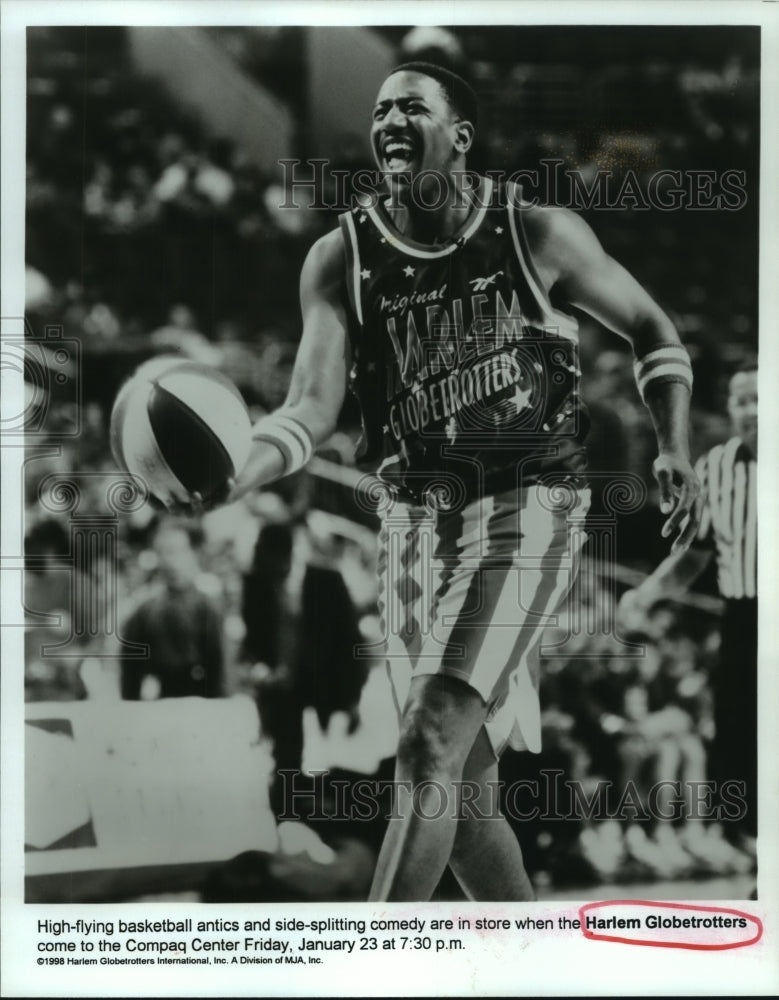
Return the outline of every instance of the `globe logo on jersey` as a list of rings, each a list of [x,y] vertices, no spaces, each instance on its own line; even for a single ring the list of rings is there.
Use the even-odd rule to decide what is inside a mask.
[[[539,352],[531,346],[514,345],[511,349],[501,349],[479,357],[460,366],[459,377],[462,406],[457,416],[458,438],[465,435],[479,437],[499,429],[503,430],[533,432],[540,429],[543,418],[543,380],[544,368]]]

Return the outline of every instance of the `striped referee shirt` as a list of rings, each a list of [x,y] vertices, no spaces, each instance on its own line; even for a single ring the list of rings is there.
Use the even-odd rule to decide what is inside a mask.
[[[712,547],[716,553],[719,591],[725,599],[756,598],[757,536],[756,462],[752,454],[739,437],[735,437],[724,443],[716,446],[698,460],[696,470],[701,483],[701,513],[696,545]]]

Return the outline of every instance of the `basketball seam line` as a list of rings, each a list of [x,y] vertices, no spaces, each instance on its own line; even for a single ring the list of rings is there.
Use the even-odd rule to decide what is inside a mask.
[[[206,432],[209,437],[215,444],[217,448],[226,459],[229,467],[234,475],[236,470],[231,456],[220,439],[209,425],[186,401],[155,381],[154,384],[156,388],[185,409],[199,427]],[[173,470],[166,456],[161,452],[176,479],[181,482],[180,476]],[[156,437],[158,429],[155,425],[149,412],[149,420]],[[182,481],[182,486],[186,485]]]

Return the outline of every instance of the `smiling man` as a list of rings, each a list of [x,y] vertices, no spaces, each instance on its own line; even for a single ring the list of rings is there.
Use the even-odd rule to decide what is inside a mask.
[[[283,408],[257,423],[253,452],[234,489],[233,496],[299,468],[334,429],[348,387],[362,405],[365,460],[384,483],[379,586],[388,664],[401,725],[396,767],[397,803],[376,865],[372,899],[429,900],[447,863],[472,900],[528,900],[534,896],[516,839],[494,800],[499,756],[507,746],[539,751],[538,652],[543,629],[568,592],[576,572],[589,496],[585,474],[586,419],[578,394],[578,335],[574,307],[588,312],[633,345],[638,383],[656,427],[659,453],[654,467],[667,520],[662,533],[684,549],[695,533],[696,478],[688,460],[687,429],[691,376],[689,360],[670,321],[636,281],[604,252],[588,225],[567,210],[524,205],[517,188],[467,174],[466,159],[476,128],[476,97],[465,81],[436,66],[412,62],[389,74],[376,98],[370,139],[389,197],[360,199],[310,251],[301,275],[302,337],[289,394]]]

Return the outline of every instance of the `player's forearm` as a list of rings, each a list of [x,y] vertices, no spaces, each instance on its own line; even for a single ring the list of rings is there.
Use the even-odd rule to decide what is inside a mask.
[[[259,488],[296,472],[307,464],[317,447],[325,441],[335,430],[337,415],[333,408],[317,404],[317,399],[303,394],[293,402],[288,401],[281,408],[257,421],[252,430],[252,445],[248,460],[237,477],[228,499],[234,501],[252,489]]]
[[[333,434],[336,429],[341,403],[340,398],[337,405],[329,404],[326,400],[320,399],[316,393],[302,395],[297,398],[290,396],[282,407],[276,412],[290,417],[304,426],[311,438],[314,448],[318,448],[322,444]]]
[[[653,573],[644,580],[635,590],[635,597],[642,606],[648,607],[660,600],[674,598],[686,591],[689,587],[701,574],[710,560],[712,554],[707,550],[689,549],[684,551],[677,551],[666,557]]]
[[[679,382],[655,382],[648,385],[645,392],[645,403],[650,413],[657,438],[659,452],[671,453],[689,459],[689,421],[690,391],[687,386]]]
[[[660,452],[669,452],[689,458],[688,430],[690,397],[692,386],[692,372],[688,355],[680,340],[672,323],[659,308],[655,308],[634,325],[631,334],[635,363],[634,370],[640,394],[651,415]]]

